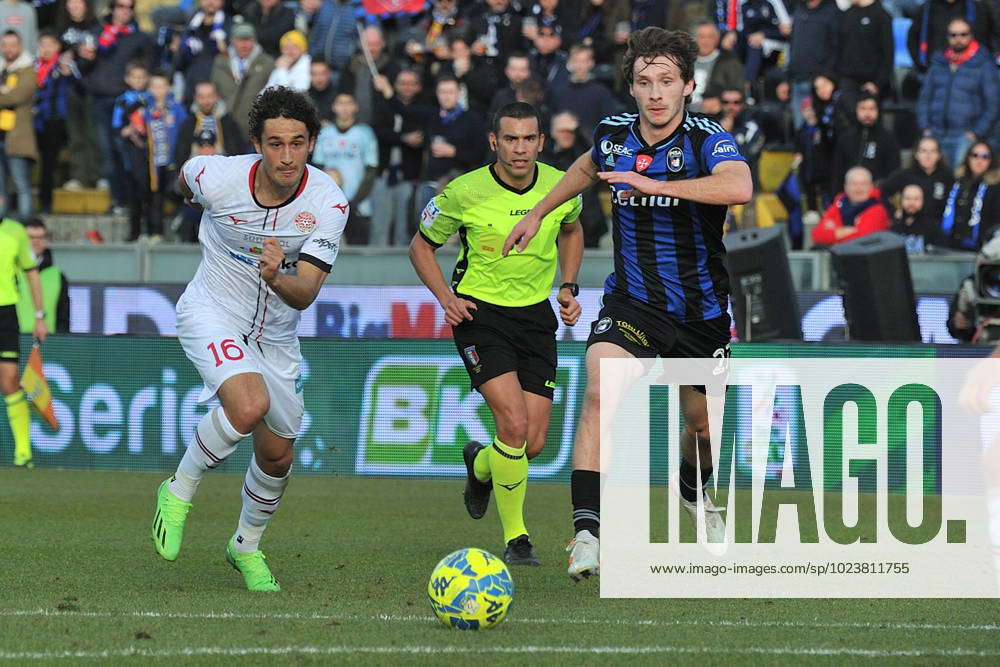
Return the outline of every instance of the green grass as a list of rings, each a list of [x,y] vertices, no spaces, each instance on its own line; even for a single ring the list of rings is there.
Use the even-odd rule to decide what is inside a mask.
[[[467,518],[460,500],[461,482],[305,477],[295,478],[263,542],[272,568],[284,589],[280,594],[250,594],[244,590],[241,577],[226,564],[223,553],[240,508],[240,477],[217,474],[206,477],[188,521],[183,552],[175,564],[156,557],[148,536],[155,488],[163,476],[143,473],[9,470],[0,473],[0,557],[4,570],[0,601],[0,661],[49,663],[66,651],[93,664],[124,663],[128,652],[137,651],[146,663],[173,664],[190,649],[199,663],[232,663],[231,650],[252,652],[238,659],[259,663],[461,663],[496,659],[517,664],[696,663],[703,664],[818,662],[833,665],[849,662],[995,663],[1000,657],[1000,604],[991,600],[612,600],[599,598],[597,580],[574,584],[566,577],[564,546],[569,534],[569,487],[534,483],[529,491],[528,520],[543,568],[515,569],[516,600],[507,619],[497,629],[476,633],[449,631],[432,618],[425,592],[430,569],[447,552],[466,545],[501,551],[499,528],[493,511],[480,523]],[[571,653],[564,648],[621,648],[622,653]],[[365,647],[368,652],[333,652]]]

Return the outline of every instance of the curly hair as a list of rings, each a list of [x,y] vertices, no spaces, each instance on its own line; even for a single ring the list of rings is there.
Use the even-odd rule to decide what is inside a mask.
[[[622,64],[622,77],[630,86],[633,82],[635,62],[640,60],[646,63],[659,56],[667,57],[675,63],[680,70],[683,81],[690,81],[694,75],[694,66],[698,53],[697,44],[692,36],[686,32],[668,30],[657,27],[647,27],[632,34],[629,38],[625,55]]]
[[[283,118],[300,121],[305,124],[308,134],[308,138],[312,139],[318,135],[320,128],[320,123],[316,109],[311,100],[304,94],[283,86],[275,86],[266,89],[260,93],[254,101],[249,114],[249,134],[251,139],[261,142],[265,123],[268,119]]]

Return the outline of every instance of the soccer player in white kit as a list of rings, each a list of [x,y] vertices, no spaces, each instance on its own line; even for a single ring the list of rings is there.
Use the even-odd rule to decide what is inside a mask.
[[[286,488],[303,411],[298,334],[299,312],[312,304],[337,255],[348,214],[347,199],[331,177],[306,163],[321,125],[309,98],[286,87],[265,89],[255,101],[249,117],[250,138],[258,154],[237,156],[196,156],[185,162],[179,175],[180,190],[192,204],[204,208],[199,236],[203,260],[177,305],[178,340],[204,381],[203,402],[217,396],[221,404],[201,420],[175,474],[160,484],[151,536],[158,554],[170,562],[179,556],[185,519],[204,472],[221,464],[243,438],[252,435],[254,450],[242,490],[242,510],[236,531],[226,546],[226,560],[243,575],[248,590],[280,591],[258,543]]]

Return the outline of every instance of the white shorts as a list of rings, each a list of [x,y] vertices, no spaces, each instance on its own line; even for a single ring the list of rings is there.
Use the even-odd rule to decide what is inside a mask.
[[[219,387],[229,378],[240,373],[256,373],[262,375],[269,396],[270,406],[263,421],[274,434],[293,439],[298,435],[304,408],[300,370],[301,356],[298,342],[280,345],[253,340],[245,341],[243,334],[219,316],[218,310],[212,310],[202,304],[180,304],[177,313],[177,335],[186,355],[201,375],[205,386],[199,398],[199,403],[207,402],[217,394]]]

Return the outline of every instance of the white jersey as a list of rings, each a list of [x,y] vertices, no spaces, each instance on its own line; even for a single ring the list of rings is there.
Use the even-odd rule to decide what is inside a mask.
[[[348,218],[348,201],[336,183],[323,171],[308,165],[298,188],[291,198],[280,206],[268,207],[259,204],[253,192],[254,177],[262,159],[260,155],[222,156],[193,156],[182,166],[185,181],[193,193],[193,200],[204,208],[199,235],[202,251],[202,260],[194,277],[187,287],[177,307],[199,304],[220,309],[248,340],[283,343],[295,341],[300,314],[269,288],[259,275],[259,259],[266,237],[275,237],[284,249],[285,259],[280,271],[294,274],[299,262],[308,262],[329,273],[339,250],[341,236]]]

